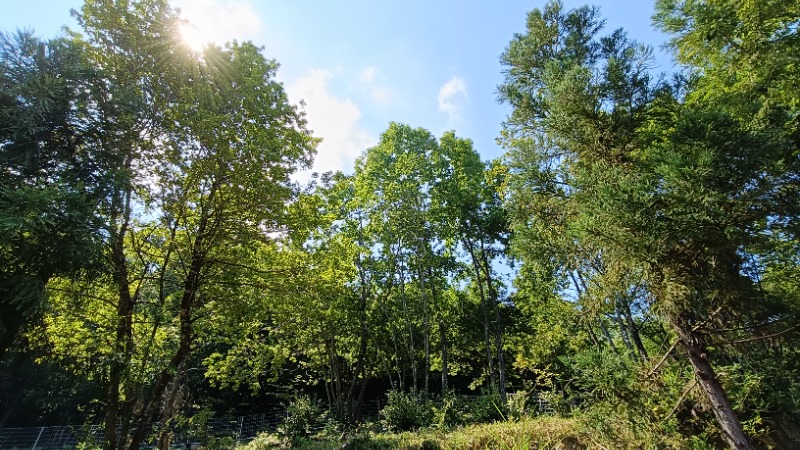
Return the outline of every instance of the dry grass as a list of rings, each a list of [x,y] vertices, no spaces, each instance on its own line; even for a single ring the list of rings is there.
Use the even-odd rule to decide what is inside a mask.
[[[468,426],[449,431],[426,430],[414,433],[363,433],[345,440],[335,440],[309,441],[297,448],[304,450],[338,450],[342,449],[359,450],[521,450],[557,450],[600,449],[612,448],[605,445],[583,427],[579,420],[571,418],[539,417],[513,422],[506,422]],[[262,450],[282,448],[275,439],[260,439],[238,450]],[[613,448],[627,448],[625,445],[615,444]]]

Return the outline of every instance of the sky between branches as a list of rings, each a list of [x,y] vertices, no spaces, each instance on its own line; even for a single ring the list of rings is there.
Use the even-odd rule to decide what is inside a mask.
[[[545,1],[504,0],[500,2],[411,0],[402,2],[358,0],[332,1],[228,0],[171,0],[189,22],[184,29],[187,43],[196,47],[204,42],[221,43],[232,39],[251,40],[282,65],[277,75],[293,102],[303,101],[311,130],[325,141],[320,146],[313,171],[342,170],[351,174],[355,158],[376,141],[391,120],[430,130],[438,136],[449,129],[472,140],[485,160],[503,154],[495,141],[509,108],[497,102],[495,91],[502,78],[499,56],[515,33],[523,33],[527,11],[544,5]],[[63,25],[78,28],[68,10],[80,7],[82,0],[1,0],[0,30],[32,29],[43,38],[58,36]],[[607,31],[623,26],[632,38],[656,48],[656,72],[673,71],[672,61],[660,48],[666,38],[651,28],[652,2],[631,0],[595,0],[607,22]],[[585,1],[565,0],[566,8],[584,5]]]

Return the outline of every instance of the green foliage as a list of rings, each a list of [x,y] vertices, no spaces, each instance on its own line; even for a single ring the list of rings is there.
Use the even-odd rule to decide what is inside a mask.
[[[517,391],[513,396],[509,396],[505,406],[506,415],[505,419],[510,421],[521,420],[530,416],[534,412],[529,403],[529,394],[525,391]]]
[[[540,418],[542,419],[474,425],[456,429],[446,433],[439,431],[422,431],[391,434],[386,433],[365,435],[360,434],[344,444],[345,448],[357,450],[412,450],[431,449],[454,450],[517,449],[588,449],[616,448],[633,449],[637,446],[617,443],[608,443],[585,429],[576,420],[557,418]],[[330,450],[341,448],[342,444],[337,441],[305,442],[297,448],[308,450]],[[665,445],[661,448],[679,448]]]
[[[609,351],[601,351],[587,350],[576,355],[567,361],[574,376],[574,385],[577,392],[577,398],[604,399],[628,399],[636,393],[638,372],[629,359]]]
[[[62,275],[75,276],[98,266],[101,222],[94,212],[96,203],[108,185],[108,178],[100,173],[104,155],[90,145],[84,145],[91,134],[86,92],[90,90],[92,76],[78,45],[66,39],[42,41],[29,32],[20,32],[13,35],[0,32],[0,168],[0,285],[0,359],[4,354],[22,325],[39,314],[46,303],[45,286],[51,277]]]
[[[448,429],[469,423],[470,406],[468,401],[462,397],[448,393],[438,401],[433,408],[433,418],[432,425],[440,429]]]
[[[507,406],[502,400],[500,394],[494,391],[485,391],[470,401],[470,423],[489,423],[501,421],[505,421],[508,413]]]
[[[245,407],[253,396],[287,392],[302,384],[326,390],[330,406],[301,395],[292,401],[280,430],[285,442],[300,448],[340,448],[339,434],[348,448],[459,449],[514,448],[707,448],[731,444],[735,412],[747,437],[760,447],[798,447],[800,275],[799,178],[800,109],[796,4],[776,1],[658,1],[655,23],[670,35],[684,74],[667,81],[652,75],[652,51],[617,29],[605,34],[598,7],[567,8],[556,0],[528,13],[525,32],[515,35],[501,58],[505,79],[497,91],[512,108],[499,142],[509,151],[502,160],[484,162],[470,140],[393,122],[357,161],[354,175],[322,174],[300,191],[290,175],[309,165],[317,142],[276,78],[279,65],[250,42],[207,47],[200,55],[189,51],[178,39],[179,16],[166,0],[87,1],[75,15],[82,32],[45,42],[28,33],[0,36],[0,357],[24,325],[19,351],[30,351],[61,393],[47,396],[39,385],[19,398],[54,412],[81,388],[90,405],[104,405],[108,439],[115,439],[117,429],[144,427],[162,410],[164,424],[200,409],[188,422],[202,430],[212,408]],[[356,425],[362,404],[380,386],[393,386],[382,415],[385,428],[400,434],[338,433],[338,424]],[[529,420],[525,393],[504,402],[505,384],[548,395],[557,416]],[[488,390],[470,402],[449,393],[448,387],[470,383]],[[514,293],[498,274],[498,264],[514,260]],[[245,448],[274,448],[287,443],[265,434]],[[208,448],[233,446],[230,437],[208,441]],[[442,399],[431,402],[433,386],[442,386]]]
[[[280,448],[283,446],[283,441],[276,435],[268,433],[260,433],[251,441],[246,444],[233,447],[237,450],[270,450]]]
[[[510,173],[505,189],[514,234],[514,248],[525,264],[521,286],[539,287],[520,292],[540,302],[550,294],[541,284],[564,297],[574,297],[583,326],[596,349],[569,356],[576,371],[571,385],[597,403],[598,419],[614,417],[602,408],[630,409],[619,417],[643,418],[632,428],[655,434],[658,427],[648,427],[647,405],[636,400],[643,388],[634,364],[648,355],[633,308],[658,315],[677,335],[729,446],[750,448],[733,409],[737,407],[721,391],[724,384],[730,394],[740,389],[751,393],[761,377],[752,373],[728,385],[714,370],[723,370],[732,356],[747,358],[748,350],[727,347],[724,329],[742,330],[780,318],[796,318],[791,297],[772,297],[760,283],[760,273],[769,272],[776,241],[794,241],[797,235],[785,228],[799,212],[784,202],[782,193],[794,191],[799,168],[793,118],[798,115],[790,93],[763,88],[774,81],[782,87],[794,84],[797,77],[768,62],[752,64],[774,49],[797,46],[789,30],[796,27],[797,10],[768,2],[678,2],[660,1],[657,22],[675,34],[673,43],[690,76],[668,82],[655,79],[647,68],[652,51],[629,39],[621,29],[601,37],[603,23],[596,8],[566,9],[557,1],[529,13],[526,33],[515,36],[502,58],[506,76],[499,95],[515,109],[504,127],[503,141],[508,150]],[[761,433],[748,424],[752,438]]]
[[[278,432],[282,437],[293,445],[309,438],[323,427],[328,421],[328,413],[318,401],[307,395],[296,395],[286,407],[286,417],[279,427]]]
[[[410,431],[425,427],[431,424],[433,419],[433,410],[431,402],[420,398],[412,394],[395,391],[389,391],[387,404],[381,411],[384,425],[388,430],[395,431]]]

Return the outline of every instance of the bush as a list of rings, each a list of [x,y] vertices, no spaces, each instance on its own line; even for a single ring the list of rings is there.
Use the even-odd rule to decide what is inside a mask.
[[[316,401],[309,396],[301,395],[294,398],[287,407],[287,416],[279,427],[278,432],[294,446],[304,439],[309,438],[318,429],[322,428],[328,421],[328,412]]]
[[[518,391],[517,393],[508,397],[506,405],[507,417],[510,420],[520,420],[529,415],[528,406],[529,394],[524,391]]]
[[[486,391],[475,398],[471,405],[471,423],[490,423],[505,420],[507,415],[506,406],[501,400],[499,393],[492,391]]]
[[[237,450],[271,450],[280,448],[282,445],[281,440],[275,435],[268,433],[260,433],[249,443],[233,447]]]
[[[430,425],[433,417],[432,404],[413,395],[395,391],[388,393],[388,402],[381,412],[384,424],[387,429],[393,431],[408,431],[415,430]]]
[[[445,429],[463,425],[469,422],[469,404],[461,397],[449,393],[442,398],[439,407],[433,407],[433,425],[441,429]]]

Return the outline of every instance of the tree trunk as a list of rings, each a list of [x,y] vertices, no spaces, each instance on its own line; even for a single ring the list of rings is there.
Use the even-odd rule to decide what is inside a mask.
[[[169,450],[172,442],[173,434],[170,426],[174,421],[180,406],[181,400],[179,397],[186,361],[184,361],[178,371],[178,375],[173,379],[164,403],[164,411],[161,423],[157,446],[158,450]]]
[[[465,238],[464,243],[470,254],[475,272],[476,278],[476,283],[479,289],[481,300],[484,330],[484,342],[486,353],[487,364],[490,380],[490,387],[496,388],[496,382],[495,373],[493,365],[493,358],[491,350],[490,325],[489,315],[488,311],[487,300],[484,290],[483,279],[479,265],[480,264],[475,254],[473,243]]]
[[[425,399],[428,399],[430,394],[430,335],[429,312],[429,303],[422,269],[419,267],[418,272],[419,282],[423,300],[423,343],[425,355],[424,364],[424,372],[423,395]]]
[[[488,290],[490,299],[493,304],[495,315],[495,342],[497,358],[498,389],[502,402],[506,403],[506,384],[503,343],[502,336],[503,331],[501,314],[500,309],[500,302],[497,291],[494,285],[491,271],[490,262],[487,257],[481,240],[481,254],[483,265],[484,275]]]
[[[603,321],[602,317],[599,317],[599,326],[604,336],[608,342],[612,350],[615,354],[619,355],[620,353],[613,341],[613,339]]]
[[[129,450],[138,450],[147,437],[147,433],[154,418],[156,412],[164,397],[164,393],[176,376],[181,367],[190,354],[192,338],[190,313],[194,295],[190,301],[186,299],[190,296],[185,291],[180,313],[180,325],[179,346],[168,367],[161,372],[157,383],[151,397],[143,406],[136,418],[137,424],[128,446]]]
[[[590,323],[586,322],[584,324],[588,334],[590,338],[598,350],[602,347],[602,346],[593,329],[592,328]]]
[[[408,351],[410,359],[412,371],[412,382],[414,395],[418,395],[418,383],[416,353],[413,335],[413,329],[409,320],[407,328],[409,335],[409,344]],[[401,261],[400,272],[400,278],[401,298],[403,310],[406,320],[410,317],[405,294],[405,276],[404,267]]]
[[[506,378],[505,373],[504,352],[502,336],[503,331],[499,307],[497,304],[495,307],[496,322],[495,337],[495,341],[497,356],[498,378],[498,387],[500,396],[503,403],[505,403],[507,399],[506,394]]]
[[[158,381],[150,398],[143,405],[136,418],[137,424],[128,446],[130,450],[138,450],[146,438],[147,432],[167,389],[176,376],[190,354],[193,335],[192,330],[192,315],[197,295],[201,285],[201,276],[206,260],[209,220],[208,214],[204,213],[201,217],[194,242],[188,272],[185,276],[179,314],[179,346],[168,367],[161,371]],[[212,186],[210,197],[212,200],[217,186]]]
[[[106,397],[107,401],[105,411],[104,450],[120,448],[126,437],[127,424],[125,420],[130,418],[123,414],[123,420],[119,421],[119,413],[124,405],[120,404],[120,392],[124,374],[129,363],[132,343],[132,324],[133,302],[127,289],[120,289],[120,293],[117,311],[117,327],[114,348],[114,357],[109,370],[109,383],[106,390]],[[133,401],[128,398],[128,402]]]
[[[608,316],[616,323],[620,333],[623,342],[629,354],[632,355],[634,360],[638,359],[628,334],[628,328],[626,324],[623,320],[618,309],[616,309],[614,313]]]
[[[113,278],[116,285],[118,297],[116,315],[116,328],[112,359],[109,369],[109,377],[106,389],[106,401],[104,417],[105,426],[103,446],[105,450],[113,450],[121,447],[126,436],[118,435],[119,422],[118,417],[120,409],[120,390],[123,380],[123,376],[130,361],[130,356],[132,349],[132,318],[134,306],[134,300],[131,294],[128,276],[128,267],[126,257],[124,253],[124,243],[127,236],[130,219],[130,211],[131,189],[129,185],[125,193],[119,192],[125,199],[117,199],[112,206],[112,223],[121,220],[119,228],[112,231],[111,254],[111,262],[113,270]],[[115,202],[121,201],[122,205]],[[121,206],[122,210],[117,209]]]
[[[441,392],[443,397],[447,394],[448,386],[448,346],[446,330],[445,326],[444,321],[440,319],[439,324],[441,347],[442,370],[441,377]]]
[[[0,317],[2,317],[2,322],[0,328],[0,362],[3,362],[8,351],[12,346],[20,329],[25,321],[25,315],[14,306],[9,304],[0,305]]]
[[[348,423],[355,423],[360,415],[360,411],[363,394],[366,383],[365,371],[366,367],[366,360],[368,347],[369,331],[367,320],[367,306],[369,294],[369,282],[359,256],[356,262],[359,273],[361,284],[361,289],[359,303],[359,322],[360,327],[359,346],[359,352],[357,358],[356,368],[352,376],[347,402],[348,410]],[[356,398],[356,392],[360,380],[361,388]]]
[[[701,334],[692,329],[689,321],[684,316],[679,316],[673,320],[672,324],[691,363],[698,381],[708,398],[717,421],[723,431],[723,435],[728,445],[734,450],[754,450],[752,446],[744,432],[740,423],[708,359],[705,345]]]
[[[628,324],[630,336],[642,359],[645,362],[648,358],[648,354],[644,346],[639,332],[639,328],[636,324],[633,318],[630,306],[630,302],[626,302],[622,306],[625,317]]]

